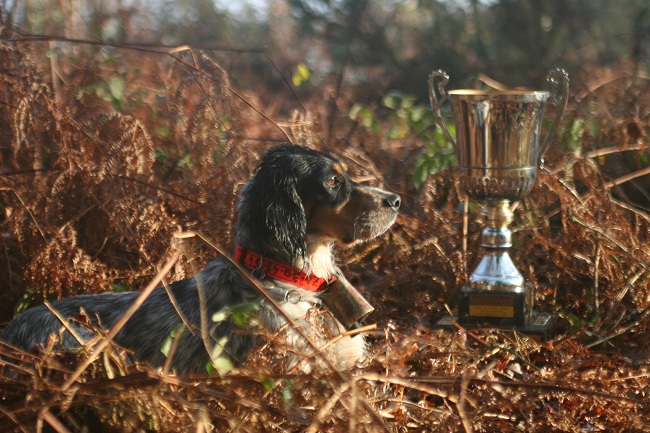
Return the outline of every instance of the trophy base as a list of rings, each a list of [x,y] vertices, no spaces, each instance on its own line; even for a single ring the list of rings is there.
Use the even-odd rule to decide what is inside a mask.
[[[460,297],[458,303],[458,321],[462,324],[471,322],[486,323],[496,326],[524,326],[530,322],[533,310],[533,295],[528,286],[524,286],[522,292],[516,292],[504,290],[493,290],[477,289],[467,286],[463,286],[460,291]]]
[[[517,292],[505,290],[492,290],[478,289],[467,286],[461,287],[457,310],[453,317],[445,316],[436,323],[435,328],[454,329],[457,324],[468,330],[489,327],[501,330],[517,332],[526,335],[539,342],[547,341],[550,337],[556,321],[555,315],[533,310],[533,291],[525,284],[521,292]]]
[[[489,324],[490,327],[504,331],[516,332],[525,335],[538,342],[544,342],[549,340],[552,336],[552,331],[556,322],[556,317],[548,313],[537,311],[532,311],[526,324],[518,326],[502,326]],[[450,330],[455,329],[454,322],[457,322],[459,325],[468,330],[481,328],[485,328],[485,322],[481,323],[480,321],[475,319],[468,322],[459,321],[456,313],[454,317],[446,316],[442,318],[435,324],[435,328]]]

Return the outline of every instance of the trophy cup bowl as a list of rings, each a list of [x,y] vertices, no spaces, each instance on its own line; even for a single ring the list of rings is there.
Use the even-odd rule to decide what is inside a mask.
[[[458,319],[461,324],[484,322],[499,326],[512,326],[524,329],[534,327],[548,328],[549,316],[541,314],[534,315],[532,294],[508,253],[508,248],[512,245],[509,225],[513,219],[512,206],[530,193],[536,179],[537,167],[543,165],[543,155],[557,129],[566,108],[569,82],[567,73],[560,68],[549,72],[547,80],[554,88],[552,92],[520,90],[473,90],[467,89],[445,90],[450,76],[440,70],[432,72],[428,80],[430,100],[438,125],[455,148],[461,185],[470,198],[482,205],[487,224],[482,233],[482,246],[485,252],[479,264],[469,277],[468,283],[461,288],[458,310]],[[545,105],[550,102],[556,107],[555,119],[545,139],[540,143],[541,126]],[[456,132],[456,141],[451,135],[442,117],[441,109],[446,100],[451,104]]]

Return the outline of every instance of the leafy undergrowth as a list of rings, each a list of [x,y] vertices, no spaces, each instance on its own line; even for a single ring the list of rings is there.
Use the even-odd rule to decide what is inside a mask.
[[[260,154],[280,141],[291,141],[333,153],[345,162],[356,179],[401,193],[404,205],[394,229],[375,242],[340,248],[339,257],[348,277],[374,305],[369,360],[350,377],[316,367],[312,373],[286,372],[283,362],[288,351],[278,336],[266,336],[269,341],[229,376],[186,377],[127,363],[122,352],[110,344],[90,365],[83,367],[89,353],[63,354],[48,350],[24,354],[0,345],[3,362],[18,365],[0,379],[0,431],[34,431],[43,428],[58,431],[433,431],[448,432],[646,431],[650,430],[648,394],[650,285],[649,215],[640,209],[645,196],[641,175],[647,166],[649,127],[648,81],[621,74],[599,86],[574,89],[569,112],[531,195],[515,209],[513,256],[535,292],[537,308],[557,315],[558,325],[549,341],[538,343],[522,335],[487,329],[438,330],[433,325],[454,303],[458,287],[479,256],[481,217],[473,205],[467,207],[455,173],[447,169],[431,176],[416,190],[412,176],[428,145],[419,130],[394,135],[393,117],[377,117],[369,129],[348,116],[353,93],[333,95],[326,104],[316,99],[302,105],[288,93],[280,107],[266,107],[265,98],[232,85],[221,55],[187,51],[164,53],[95,45],[65,45],[55,71],[41,43],[0,43],[0,126],[2,171],[0,191],[2,253],[0,257],[0,317],[6,324],[17,311],[46,300],[83,293],[144,288],[159,272],[158,265],[180,251],[182,257],[164,278],[170,281],[190,276],[219,252],[199,238],[179,240],[175,233],[194,229],[228,250],[232,248],[232,228],[238,191],[254,169]]]

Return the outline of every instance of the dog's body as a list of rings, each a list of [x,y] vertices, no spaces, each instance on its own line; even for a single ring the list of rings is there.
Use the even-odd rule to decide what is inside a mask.
[[[272,150],[265,155],[256,173],[244,188],[240,204],[235,240],[238,246],[262,258],[269,258],[305,274],[308,284],[320,279],[329,283],[334,276],[342,284],[348,284],[335,263],[332,253],[333,242],[338,241],[347,243],[357,240],[369,240],[384,233],[395,221],[400,203],[399,196],[374,188],[360,185],[350,180],[342,165],[333,158],[309,149],[286,145]],[[285,324],[285,319],[271,306],[266,303],[230,263],[216,258],[194,277],[169,285],[179,307],[193,331],[185,330],[180,337],[170,365],[179,373],[204,373],[211,358],[200,332],[201,315],[199,294],[203,293],[210,329],[210,346],[223,345],[223,351],[233,363],[242,362],[256,342],[255,333],[238,331],[232,316],[225,316],[216,323],[211,320],[214,314],[230,307],[251,303],[259,305],[259,320],[265,328],[273,333]],[[117,343],[133,353],[133,358],[155,366],[162,366],[167,358],[160,348],[182,322],[177,310],[164,287],[156,288],[115,337]],[[75,347],[79,344],[68,331],[62,331],[62,323],[42,304],[17,316],[3,331],[2,339],[14,346],[24,349],[46,344],[51,334],[60,334],[63,347]],[[77,296],[53,302],[51,307],[66,318],[78,317],[82,308],[90,319],[105,328],[110,328],[136,298],[137,292]],[[307,317],[315,311],[323,308],[318,292],[301,288],[289,283],[269,278],[253,271],[273,292],[284,312],[299,323],[320,344],[327,342],[332,335],[320,335]],[[365,344],[362,337],[345,336],[327,347],[326,353],[336,366],[343,369],[352,367],[365,353]],[[92,332],[70,321],[70,325],[85,341],[92,337]],[[289,332],[288,342],[304,349],[305,345],[298,334]],[[334,320],[334,329],[329,329],[335,334],[343,328]]]

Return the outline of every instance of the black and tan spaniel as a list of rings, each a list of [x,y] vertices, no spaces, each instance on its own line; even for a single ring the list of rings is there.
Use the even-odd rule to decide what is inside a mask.
[[[333,244],[338,241],[344,243],[375,238],[383,233],[395,222],[401,198],[396,194],[359,184],[350,179],[343,165],[334,158],[310,149],[293,145],[284,145],[271,150],[263,158],[256,173],[244,187],[238,210],[235,258],[263,284],[288,316],[305,328],[318,344],[325,344],[336,334],[346,331],[339,321],[330,318],[327,331],[312,325],[315,312],[328,312],[322,296],[333,283],[349,285],[333,258]],[[195,331],[187,330],[181,334],[170,365],[179,373],[205,373],[211,358],[200,332],[201,315],[199,289],[203,291],[210,328],[212,356],[226,357],[234,364],[243,362],[256,343],[255,333],[237,329],[240,325],[232,313],[238,305],[255,305],[259,323],[273,333],[286,324],[285,318],[256,292],[229,261],[219,258],[209,263],[204,270],[192,277],[170,285],[178,306],[173,305],[164,287],[156,288],[115,337],[117,343],[132,353],[132,358],[155,367],[163,365],[167,356],[160,348],[181,322],[177,306]],[[28,310],[15,318],[4,330],[1,338],[11,345],[24,349],[46,344],[51,335],[58,335],[63,346],[70,348],[80,345],[48,308],[42,305]],[[110,328],[140,293],[134,292],[77,296],[52,302],[52,307],[64,318],[78,317],[81,310],[99,326]],[[325,353],[338,369],[351,368],[364,355],[366,347],[363,336],[346,336],[326,346]],[[86,341],[94,335],[86,327],[71,321],[69,325]],[[305,343],[297,333],[288,332],[289,343],[305,348]]]

